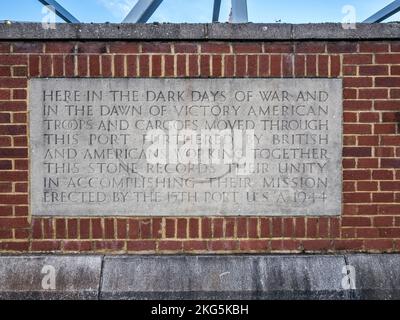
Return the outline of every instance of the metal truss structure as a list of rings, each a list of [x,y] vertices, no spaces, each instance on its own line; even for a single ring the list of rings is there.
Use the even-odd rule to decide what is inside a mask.
[[[77,19],[67,10],[55,0],[37,0],[39,1],[44,5],[49,7],[50,8],[62,19],[66,22],[69,23],[79,23],[81,22]]]
[[[164,0],[139,0],[123,21],[121,23],[146,23]],[[231,0],[232,2],[231,17],[230,22],[235,23],[244,23],[248,22],[247,0]],[[60,4],[55,0],[37,0],[50,8],[63,20],[68,23],[79,23],[79,21]],[[221,4],[221,0],[214,0],[214,4],[212,20],[214,22],[218,22]]]
[[[122,22],[123,23],[146,23],[156,10],[163,1],[164,0],[139,0],[137,3]]]
[[[362,22],[367,23],[376,23],[381,22],[400,11],[400,0],[396,0],[391,3],[370,17],[364,21]]]
[[[164,0],[139,0],[133,8],[122,22],[123,23],[146,23]],[[248,22],[247,0],[231,0],[231,9],[230,22],[235,23],[244,23]],[[364,21],[364,23],[376,23],[381,22],[400,11],[400,0],[396,0],[391,3]],[[67,10],[55,0],[38,0],[43,4],[50,7],[61,19],[68,23],[79,23],[79,20],[77,19]],[[212,17],[212,22],[219,22],[219,17],[221,5],[221,0],[214,0],[214,3]]]

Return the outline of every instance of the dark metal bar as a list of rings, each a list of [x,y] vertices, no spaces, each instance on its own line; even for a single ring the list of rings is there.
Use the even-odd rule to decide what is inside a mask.
[[[79,23],[81,22],[77,19],[68,11],[61,5],[55,0],[37,0],[40,1],[43,5],[47,6],[51,6],[49,7],[54,8],[55,13],[62,19],[66,22],[69,23]]]
[[[400,11],[400,0],[396,0],[391,3],[367,19],[362,22],[367,23],[378,23],[385,20],[391,16],[395,14]]]
[[[162,2],[164,0],[139,0],[138,2],[125,18],[122,23],[146,23],[156,10]]]
[[[213,13],[212,22],[217,22],[219,21],[219,17],[221,4],[221,0],[214,0]]]

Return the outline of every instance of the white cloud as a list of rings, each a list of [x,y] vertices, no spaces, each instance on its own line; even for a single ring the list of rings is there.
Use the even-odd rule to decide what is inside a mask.
[[[126,16],[131,10],[137,2],[139,0],[97,0],[99,3],[112,13],[113,16],[117,18],[125,18]]]

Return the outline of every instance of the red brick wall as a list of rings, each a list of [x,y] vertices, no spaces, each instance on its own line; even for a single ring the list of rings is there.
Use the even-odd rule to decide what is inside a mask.
[[[237,252],[329,252],[345,250],[352,251],[400,251],[400,41],[390,42],[302,42],[298,43],[276,42],[159,42],[0,42],[0,252],[99,252],[122,253]],[[27,126],[27,93],[28,79],[38,77],[100,77],[108,77],[303,77],[344,78],[343,210],[341,216],[332,218],[320,217],[197,217],[193,218],[175,217],[148,218],[126,217],[54,218],[29,216],[29,140]]]

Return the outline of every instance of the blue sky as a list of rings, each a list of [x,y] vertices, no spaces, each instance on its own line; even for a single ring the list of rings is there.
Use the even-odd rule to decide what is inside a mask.
[[[351,5],[355,8],[357,21],[362,21],[394,0],[271,0],[248,0],[249,21],[254,22],[275,22],[279,21],[287,23],[332,22],[341,22],[345,14],[341,12],[344,6]],[[138,0],[57,0],[82,22],[120,22]],[[211,22],[213,0],[164,0],[149,22]],[[27,21],[42,21],[42,6],[38,0],[1,0],[0,20]],[[230,0],[222,0],[220,19],[221,22],[227,21],[230,8]],[[398,13],[386,21],[400,21],[400,13]]]

